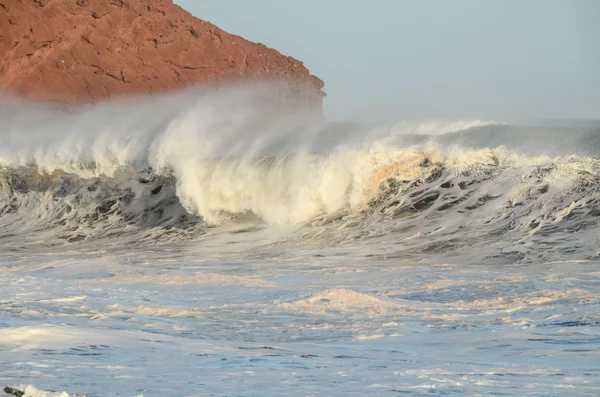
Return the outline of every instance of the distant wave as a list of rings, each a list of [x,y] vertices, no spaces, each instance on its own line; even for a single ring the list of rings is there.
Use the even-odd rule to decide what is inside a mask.
[[[415,122],[410,122],[404,121],[396,123],[391,126],[391,132],[394,134],[421,134],[434,135],[450,133],[467,130],[473,128],[492,125],[506,125],[506,123],[490,120],[460,120],[456,121],[449,121],[445,122],[441,121]]]

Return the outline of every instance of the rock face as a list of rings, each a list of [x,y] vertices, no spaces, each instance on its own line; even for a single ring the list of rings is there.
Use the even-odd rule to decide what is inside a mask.
[[[321,106],[324,95],[322,81],[308,72],[301,62],[264,46],[227,33],[210,23],[196,18],[170,0],[0,0],[0,91],[32,99],[79,103],[89,103],[132,94],[153,94],[181,89],[196,83],[218,83],[241,80],[276,80],[285,82],[286,96],[310,105]]]

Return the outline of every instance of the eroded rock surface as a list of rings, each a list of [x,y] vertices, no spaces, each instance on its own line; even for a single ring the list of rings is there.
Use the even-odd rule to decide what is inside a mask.
[[[90,103],[133,94],[153,94],[180,89],[198,83],[218,83],[241,80],[247,81],[274,80],[283,81],[287,91],[285,95],[311,105],[322,106],[323,82],[311,74],[301,62],[260,44],[250,42],[238,36],[229,34],[210,23],[196,18],[170,0],[0,0],[0,91],[32,99],[79,103]]]

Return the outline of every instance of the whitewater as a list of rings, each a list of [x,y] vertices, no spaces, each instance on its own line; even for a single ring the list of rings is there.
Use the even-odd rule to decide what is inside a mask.
[[[194,89],[182,93],[70,107],[0,97],[0,385],[8,396],[325,396],[470,395],[600,396],[600,121],[522,121],[458,120],[359,125],[329,123],[311,108],[285,109],[263,101],[273,88],[253,86],[206,91]]]

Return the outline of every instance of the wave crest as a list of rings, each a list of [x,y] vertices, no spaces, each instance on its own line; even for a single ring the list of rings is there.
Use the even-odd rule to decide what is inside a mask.
[[[131,241],[168,241],[201,235],[212,225],[235,221],[275,224],[300,224],[315,229],[333,227],[327,235],[328,243],[390,235],[403,240],[417,234],[474,233],[477,239],[507,231],[514,239],[592,227],[588,219],[598,208],[599,162],[591,156],[559,156],[521,155],[517,149],[503,146],[474,148],[452,142],[474,139],[477,130],[455,136],[398,140],[364,131],[337,130],[306,112],[274,113],[257,102],[252,91],[234,90],[208,95],[183,94],[143,101],[113,103],[78,109],[68,113],[26,107],[13,103],[0,107],[0,132],[5,144],[0,147],[0,232],[4,238],[32,234],[31,245],[40,241],[40,236],[52,236],[50,244],[126,236]],[[411,132],[440,132],[489,124],[482,122],[460,122],[446,125],[428,124],[413,128]],[[505,126],[504,136],[513,136]]]

